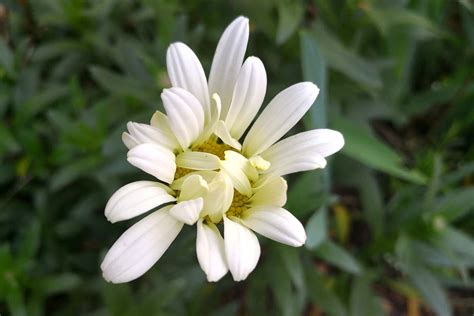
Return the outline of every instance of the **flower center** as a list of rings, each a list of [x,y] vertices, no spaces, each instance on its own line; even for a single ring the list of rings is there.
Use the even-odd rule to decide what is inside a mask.
[[[234,149],[226,144],[211,138],[205,142],[193,149],[193,151],[204,152],[216,155],[217,156],[222,160],[224,159],[224,152],[228,150],[234,150]]]
[[[235,151],[235,149],[224,143],[216,139],[210,138],[205,142],[194,148],[192,150],[196,152],[203,152],[212,154],[219,157],[222,161],[225,157],[224,151],[231,150]],[[176,180],[186,175],[191,172],[196,171],[191,169],[185,168],[177,167],[175,174],[175,180]]]
[[[226,212],[227,216],[231,216],[240,217],[243,212],[247,209],[248,209],[248,204],[249,197],[246,196],[241,194],[236,190],[234,190],[233,200],[231,205],[228,211]]]
[[[176,180],[194,171],[196,170],[194,170],[185,168],[177,167],[175,173],[175,175],[174,179]]]

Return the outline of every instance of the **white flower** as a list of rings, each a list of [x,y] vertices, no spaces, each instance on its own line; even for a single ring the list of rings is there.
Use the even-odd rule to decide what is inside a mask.
[[[151,125],[128,123],[129,133],[123,133],[124,143],[130,148],[128,159],[130,163],[167,183],[180,176],[182,169],[193,170],[217,170],[220,166],[218,162],[222,158],[225,150],[233,149],[249,159],[260,173],[281,175],[318,168],[323,168],[326,164],[325,158],[341,149],[344,143],[342,135],[338,132],[327,129],[315,130],[299,134],[282,141],[276,142],[283,136],[300,120],[314,102],[320,90],[313,83],[307,82],[298,83],[286,89],[273,98],[249,130],[242,144],[239,141],[258,113],[266,92],[266,73],[262,62],[257,57],[249,57],[242,65],[248,39],[248,19],[240,16],[230,24],[219,41],[212,64],[208,83],[202,66],[193,51],[183,43],[175,43],[170,46],[167,53],[167,66],[172,88],[163,90],[162,99],[167,115],[158,112],[152,117]],[[179,175],[173,177],[177,166]]]
[[[122,187],[110,199],[104,212],[111,222],[129,219],[169,203],[174,203],[152,213],[141,220],[122,235],[108,252],[101,266],[105,279],[115,283],[133,280],[147,271],[161,256],[175,238],[184,224],[197,226],[196,250],[199,263],[209,281],[217,281],[230,271],[235,281],[244,280],[255,267],[260,256],[260,247],[254,231],[273,240],[296,247],[305,243],[306,235],[302,224],[282,206],[286,203],[286,182],[281,176],[301,171],[326,167],[325,158],[343,148],[344,140],[339,132],[326,129],[308,131],[280,140],[302,117],[314,102],[320,90],[313,83],[304,82],[293,85],[274,97],[250,127],[259,111],[266,93],[266,73],[262,62],[254,56],[244,59],[249,33],[248,19],[240,16],[228,26],[218,43],[207,82],[203,68],[193,51],[183,43],[172,44],[167,51],[167,67],[172,87],[164,90],[161,96],[166,113],[155,112],[149,125],[131,122],[127,124],[128,132],[122,135],[123,142],[129,148],[127,159],[131,164],[155,177],[169,186],[154,181],[138,181]],[[222,222],[224,230],[224,239],[218,229]]]

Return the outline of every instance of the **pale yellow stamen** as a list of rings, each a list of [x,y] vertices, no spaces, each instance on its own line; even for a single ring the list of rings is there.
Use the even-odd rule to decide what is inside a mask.
[[[248,209],[248,203],[249,197],[246,196],[239,193],[238,191],[234,190],[234,194],[232,203],[229,209],[226,213],[227,217],[228,216],[240,217],[243,212]]]
[[[185,168],[177,167],[175,173],[174,181],[175,180],[176,180],[196,170],[193,170]]]
[[[224,152],[228,150],[233,150],[233,148],[224,143],[221,143],[216,140],[212,139],[210,139],[193,149],[193,151],[204,152],[213,154],[219,157],[220,160],[224,159]]]

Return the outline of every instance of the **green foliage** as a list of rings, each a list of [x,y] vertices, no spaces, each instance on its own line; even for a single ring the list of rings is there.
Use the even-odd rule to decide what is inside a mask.
[[[474,285],[471,276],[474,266],[474,145],[474,77],[474,9],[471,1],[427,0],[393,1],[371,0],[258,1],[84,0],[62,1],[50,0],[21,1],[7,0],[0,7],[0,315],[320,315],[403,315],[430,310],[439,315],[471,315],[474,306],[458,306],[456,297],[472,296]],[[120,186],[145,176],[126,162],[126,150],[119,138],[128,121],[146,122],[155,110],[162,109],[159,92],[169,85],[165,64],[166,48],[173,41],[184,41],[195,50],[208,71],[219,35],[237,14],[250,17],[251,35],[247,54],[262,58],[269,78],[266,102],[284,87],[306,79],[319,84],[320,97],[294,132],[302,129],[333,128],[343,132],[346,144],[325,169],[290,176],[287,208],[305,223],[308,239],[305,247],[295,249],[262,239],[262,255],[258,267],[245,282],[234,283],[228,275],[217,284],[207,283],[195,257],[195,231],[186,228],[156,266],[141,279],[125,285],[109,285],[101,278],[99,265],[107,248],[130,223],[110,225],[102,214],[107,198]]]

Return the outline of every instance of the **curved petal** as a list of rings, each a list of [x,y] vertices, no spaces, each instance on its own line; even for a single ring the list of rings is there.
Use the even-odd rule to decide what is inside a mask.
[[[108,201],[105,208],[105,215],[109,221],[113,223],[119,221],[129,219],[142,214],[165,203],[171,202],[176,200],[171,194],[173,193],[168,187],[160,183],[151,181],[136,181],[128,184],[122,187],[115,192]]]
[[[209,95],[216,93],[220,96],[222,103],[222,109],[221,118],[225,118],[227,114],[231,101],[234,88],[244,57],[247,45],[249,34],[249,22],[247,18],[241,16],[235,19],[226,29],[222,35],[217,46],[212,63],[209,78]]]
[[[233,138],[238,140],[242,136],[253,120],[258,112],[261,106],[265,96],[267,85],[267,79],[264,66],[258,57],[249,57],[242,66],[233,93],[232,100],[229,111],[225,119],[225,123]]]
[[[274,97],[253,125],[245,138],[243,145],[243,152],[248,157],[259,154],[269,147],[283,136],[298,122],[311,106],[314,102],[319,92],[317,86],[310,82],[303,82],[294,85],[284,90]]]
[[[221,168],[226,174],[230,179],[234,188],[239,192],[244,195],[250,197],[252,193],[251,184],[247,176],[238,164],[234,161],[229,160],[225,160],[220,162]]]
[[[175,87],[168,89],[164,89],[161,96],[167,114],[170,122],[170,127],[182,148],[185,149],[189,147],[198,137],[203,130],[204,126],[204,112],[201,104],[191,93],[181,88]]]
[[[268,238],[284,244],[296,247],[302,246],[306,240],[306,234],[304,228],[297,218],[293,216],[290,212],[282,208],[269,206],[258,206],[249,209],[242,214],[241,220],[243,223],[254,231]]]
[[[255,192],[249,200],[250,206],[268,205],[281,207],[286,203],[287,197],[287,182],[281,177],[273,177],[267,181],[259,188]]]
[[[199,219],[199,215],[203,207],[203,198],[201,197],[196,199],[180,202],[172,207],[170,210],[170,214],[177,220],[189,225],[193,225]]]
[[[251,161],[239,153],[236,152],[231,150],[228,150],[224,152],[224,154],[225,160],[230,162],[236,166],[234,167],[243,171],[250,181],[256,181],[258,178],[258,172],[256,168],[249,162]]]
[[[200,197],[202,197],[206,195],[209,189],[208,184],[203,177],[197,174],[195,174],[188,177],[186,177],[181,186],[178,201],[184,201],[194,199]]]
[[[209,216],[212,222],[217,223],[221,221],[224,214],[230,207],[232,203],[234,193],[234,189],[231,181],[229,177],[223,172],[219,172],[215,178],[209,183],[209,190],[204,200],[203,216]]]
[[[150,125],[153,127],[158,128],[164,133],[169,136],[173,136],[174,138],[174,135],[170,127],[170,123],[168,117],[163,113],[159,111],[155,111],[150,120]]]
[[[179,146],[175,137],[157,127],[154,127],[150,125],[132,122],[128,122],[127,127],[130,136],[134,139],[137,144],[148,143],[156,143],[165,147],[171,150],[176,150]],[[125,145],[130,149],[133,148],[128,146],[126,141],[124,140]]]
[[[218,173],[217,171],[203,170],[199,171],[191,172],[173,181],[170,185],[171,189],[181,191],[182,186],[186,180],[188,178],[195,175],[199,175],[201,177],[208,183],[212,181],[212,180]]]
[[[138,140],[136,139],[128,133],[127,132],[123,132],[122,135],[122,141],[128,149],[131,149],[139,144]]]
[[[145,143],[136,146],[127,152],[127,160],[134,166],[146,172],[167,183],[171,183],[173,181],[175,172],[176,171],[175,156],[170,150],[156,144]]]
[[[214,131],[215,135],[219,137],[224,143],[230,146],[239,151],[241,150],[241,144],[234,138],[232,136],[228,130],[226,125],[225,124],[222,120],[219,120],[216,125]]]
[[[182,229],[183,224],[169,215],[169,211],[170,207],[166,207],[147,216],[132,226],[120,236],[107,253],[101,265],[103,276],[107,281],[114,283],[121,283],[133,280],[141,276],[153,266],[161,257]]]
[[[195,54],[186,44],[178,42],[169,46],[166,56],[167,69],[170,80],[173,86],[182,88],[193,94],[200,102],[203,108],[206,122],[210,121],[210,107],[208,87],[205,74],[202,66],[198,58]]]
[[[197,224],[197,228],[196,249],[198,261],[201,268],[205,273],[209,282],[215,282],[221,279],[228,271],[227,265],[225,259],[224,241],[219,231],[215,225],[211,223],[204,223],[201,219]]]
[[[253,271],[257,264],[260,256],[260,246],[257,238],[251,230],[241,224],[234,221],[224,216],[224,239],[227,263],[230,271],[233,277],[234,281],[241,281],[247,278],[248,275]]]
[[[188,169],[195,170],[212,170],[219,169],[220,165],[220,159],[216,155],[204,152],[198,152],[188,151],[182,153],[177,156],[176,161],[177,166]]]
[[[261,154],[263,158],[271,162],[271,166],[263,173],[271,173],[281,175],[318,168],[324,168],[326,164],[324,157],[331,155],[340,150],[344,145],[344,139],[341,133],[328,129],[318,129],[300,133],[280,141],[270,147]]]

